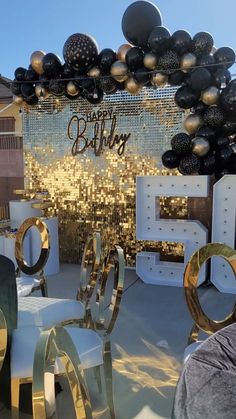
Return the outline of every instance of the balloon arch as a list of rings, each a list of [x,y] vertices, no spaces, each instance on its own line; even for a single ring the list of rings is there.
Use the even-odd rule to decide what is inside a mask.
[[[194,174],[207,175],[215,174],[217,179],[228,173],[236,174],[236,80],[231,80],[230,68],[235,62],[235,52],[229,47],[215,48],[212,36],[206,32],[199,32],[192,38],[186,30],[179,30],[171,34],[162,24],[162,19],[158,8],[152,3],[145,1],[136,1],[127,8],[122,19],[122,31],[128,43],[121,45],[117,52],[109,48],[103,49],[99,54],[96,42],[91,36],[78,33],[71,35],[66,41],[63,48],[64,65],[58,55],[37,51],[32,53],[28,70],[19,66],[15,71],[15,78],[11,86],[15,103],[22,104],[36,105],[39,99],[46,98],[49,94],[59,97],[64,95],[71,100],[81,97],[93,104],[99,104],[103,99],[103,94],[112,94],[119,90],[125,90],[134,95],[138,94],[144,85],[147,88],[156,88],[168,84],[178,86],[175,96],[175,102],[179,107],[190,111],[184,123],[185,132],[178,133],[171,140],[172,149],[165,152],[162,157],[163,166],[171,169],[176,168],[184,175]]]

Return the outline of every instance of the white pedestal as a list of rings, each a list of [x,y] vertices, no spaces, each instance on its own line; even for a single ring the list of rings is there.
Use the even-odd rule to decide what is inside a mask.
[[[0,255],[4,255],[5,254],[4,251],[4,235],[0,234]]]
[[[15,257],[15,238],[12,232],[10,236],[6,235],[4,237],[4,255],[13,261],[16,269],[17,267],[17,263]],[[27,233],[24,239],[23,248],[24,259],[29,265],[30,263],[30,237]]]
[[[9,202],[10,215],[11,225],[13,228],[17,228],[22,224],[25,219],[32,217],[40,217],[42,213],[41,209],[36,209],[31,207],[31,204],[41,202],[40,200],[31,200],[27,201],[21,200],[13,200]]]
[[[58,217],[41,217],[41,219],[47,226],[49,231],[50,241],[50,246],[49,257],[47,262],[44,268],[45,275],[51,275],[55,274],[59,272],[59,251],[58,228]],[[41,248],[41,242],[40,235],[36,227],[32,227],[30,230],[31,234],[31,261],[32,265],[36,263],[39,257]]]

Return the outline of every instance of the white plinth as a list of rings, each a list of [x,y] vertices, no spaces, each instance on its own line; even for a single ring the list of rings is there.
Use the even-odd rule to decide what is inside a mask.
[[[0,255],[4,255],[4,235],[1,235],[0,233]]]
[[[41,217],[41,219],[47,226],[49,231],[50,241],[50,248],[49,257],[47,262],[44,268],[45,275],[50,275],[55,274],[59,272],[59,250],[58,227],[58,217],[52,217],[48,218],[46,217]],[[31,236],[31,261],[32,265],[36,263],[39,257],[41,248],[41,242],[40,235],[36,227],[32,227],[30,230]]]
[[[27,201],[21,200],[13,200],[9,202],[10,217],[12,228],[17,228],[22,224],[25,219],[32,217],[40,217],[42,213],[41,209],[36,209],[31,207],[32,203],[37,203],[42,201],[38,200],[31,200]]]
[[[16,269],[17,267],[17,263],[15,257],[15,237],[8,237],[7,234],[4,238],[4,255],[13,261]],[[30,238],[29,234],[26,234],[23,245],[23,249],[24,259],[29,265],[30,261]]]

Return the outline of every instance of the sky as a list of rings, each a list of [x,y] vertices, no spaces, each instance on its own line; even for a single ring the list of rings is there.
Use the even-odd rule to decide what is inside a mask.
[[[67,38],[74,33],[78,32],[92,35],[96,40],[100,49],[107,48],[118,49],[120,45],[126,42],[122,32],[121,25],[122,17],[127,7],[135,1],[131,0],[26,0],[22,1],[12,0],[1,0],[0,45],[1,49],[0,74],[9,78],[14,78],[14,71],[18,66],[28,67],[31,53],[38,49],[47,52],[52,52],[62,57],[63,46]],[[179,29],[186,29],[192,36],[199,31],[208,31],[213,36],[216,47],[229,46],[236,50],[236,26],[235,22],[236,10],[236,0],[153,0],[152,2],[158,7],[162,15],[163,25],[168,28],[171,33]],[[232,70],[236,74],[236,66]]]

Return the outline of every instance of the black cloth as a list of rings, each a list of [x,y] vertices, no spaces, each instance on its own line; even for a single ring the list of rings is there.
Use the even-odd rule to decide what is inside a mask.
[[[177,386],[173,408],[172,419],[236,419],[236,324],[232,324],[211,336],[200,346],[192,354],[184,366]]]
[[[0,401],[4,403],[8,408],[10,405],[10,352],[11,338],[12,332],[17,326],[17,314],[18,310],[17,303],[17,292],[16,283],[15,268],[13,262],[5,256],[0,255],[0,307],[3,312],[6,319],[8,331],[8,342],[7,351],[2,369],[0,373]]]

